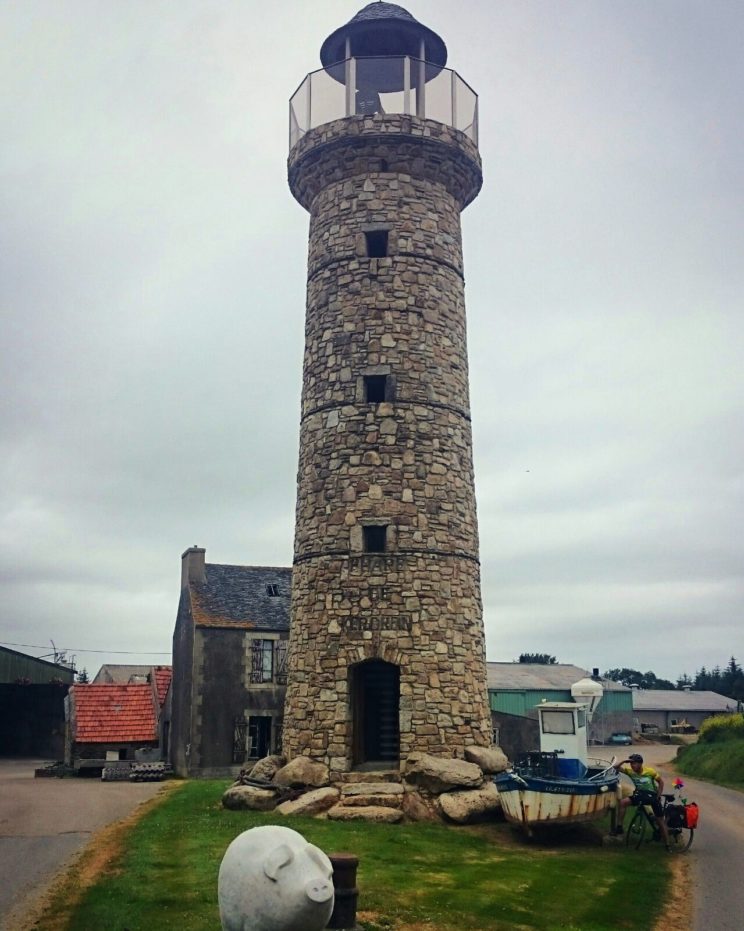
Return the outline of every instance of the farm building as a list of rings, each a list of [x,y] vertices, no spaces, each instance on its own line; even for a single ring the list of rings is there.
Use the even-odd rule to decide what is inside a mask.
[[[711,691],[675,690],[652,690],[632,689],[632,695],[634,716],[636,729],[642,732],[649,729],[658,730],[663,733],[688,725],[697,730],[705,719],[714,715],[737,712],[737,704],[735,700]]]
[[[60,665],[4,647],[0,647],[0,755],[61,759],[64,751],[65,716],[64,711],[65,697],[74,679],[74,668],[70,665]]]
[[[495,740],[512,760],[519,753],[539,746],[539,735],[536,706],[545,701],[572,701],[571,686],[591,673],[571,664],[536,664],[509,662],[488,662],[487,666],[489,699]],[[630,689],[612,680],[599,679],[604,689],[604,694],[589,727],[589,740],[603,744],[613,732],[631,732],[633,724],[632,694]]]

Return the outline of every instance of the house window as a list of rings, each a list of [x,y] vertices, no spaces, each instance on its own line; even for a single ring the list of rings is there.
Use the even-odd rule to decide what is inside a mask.
[[[274,668],[273,656],[274,640],[268,640],[254,639],[252,642],[251,683],[256,684],[271,682],[273,681]]]
[[[277,584],[272,583],[266,585],[266,592],[269,597],[275,597],[279,596],[279,589]]]
[[[387,525],[372,525],[363,527],[364,550],[368,553],[381,553],[386,551],[386,545]]]
[[[387,257],[388,253],[388,230],[365,231],[366,248],[368,257],[373,258]]]
[[[368,403],[380,403],[386,401],[386,392],[388,381],[387,375],[370,375],[364,377],[364,385],[365,401]]]
[[[250,716],[248,720],[248,735],[247,754],[250,759],[261,759],[268,755],[271,751],[271,726],[272,718],[269,716]]]

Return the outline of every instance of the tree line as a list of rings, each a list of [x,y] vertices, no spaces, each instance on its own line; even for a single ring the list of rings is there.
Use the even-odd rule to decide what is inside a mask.
[[[644,689],[682,689],[689,688],[696,691],[712,691],[738,701],[744,701],[744,671],[733,655],[725,667],[716,666],[710,670],[703,666],[692,676],[682,673],[675,682],[658,677],[651,671],[644,672],[628,668],[616,668],[608,670],[604,673],[605,677],[629,687],[635,685]]]

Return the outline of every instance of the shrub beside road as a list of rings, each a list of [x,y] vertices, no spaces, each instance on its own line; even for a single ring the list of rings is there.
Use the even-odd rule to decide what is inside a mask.
[[[705,721],[700,730],[699,740],[696,744],[678,749],[675,766],[681,773],[732,788],[744,789],[744,714],[714,716]]]

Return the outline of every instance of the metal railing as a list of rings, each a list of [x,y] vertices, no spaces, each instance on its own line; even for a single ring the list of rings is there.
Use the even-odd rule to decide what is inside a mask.
[[[478,145],[478,96],[455,71],[407,56],[368,58],[352,58],[308,74],[289,101],[289,141],[290,149],[310,130],[337,119],[357,115],[371,115],[378,113],[414,115],[443,123],[461,131]]]

